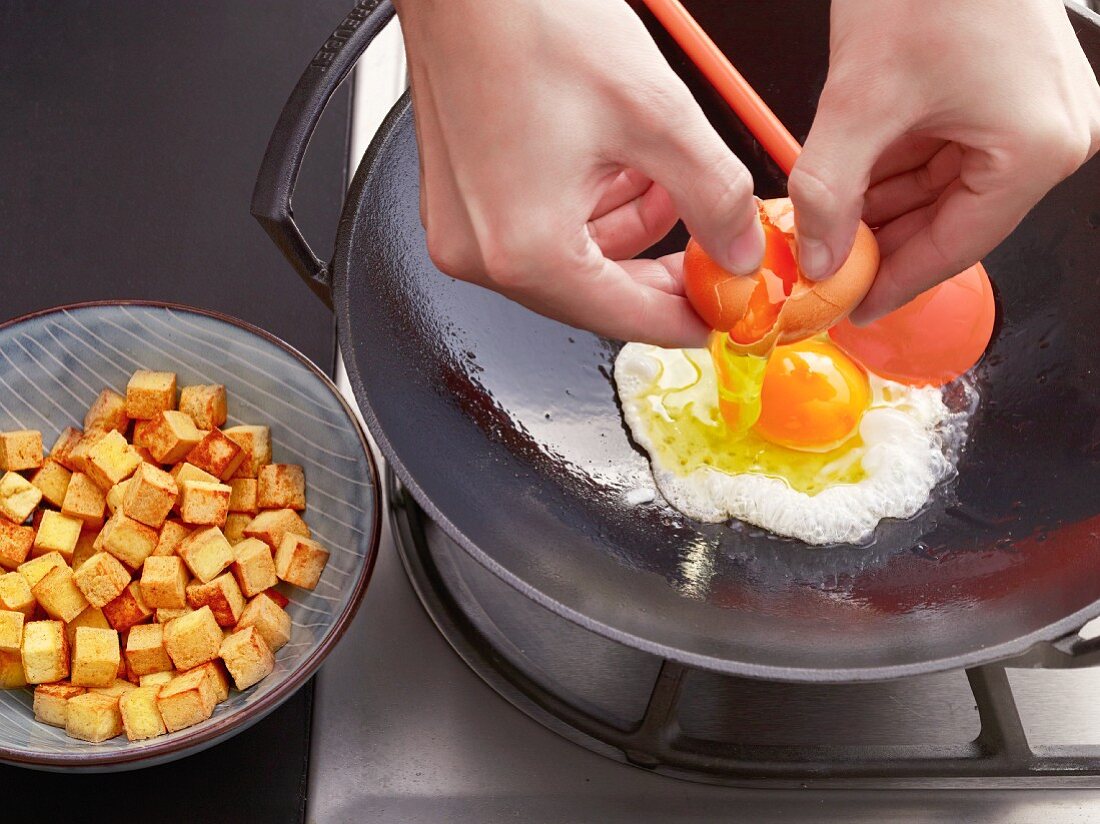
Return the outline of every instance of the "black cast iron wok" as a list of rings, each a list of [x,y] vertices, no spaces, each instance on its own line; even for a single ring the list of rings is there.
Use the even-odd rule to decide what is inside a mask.
[[[1041,642],[1058,641],[1071,654],[1082,649],[1072,633],[1100,611],[1100,270],[1100,164],[1092,163],[1052,192],[986,263],[999,291],[1000,316],[993,345],[976,373],[982,401],[956,479],[937,491],[927,509],[909,522],[884,522],[870,547],[813,548],[736,526],[691,523],[660,503],[638,507],[623,502],[623,491],[646,474],[646,461],[627,438],[609,375],[618,344],[540,318],[490,292],[443,277],[429,262],[419,217],[417,151],[408,95],[393,108],[353,180],[338,231],[334,260],[326,266],[305,245],[288,205],[305,147],[328,98],[391,13],[388,3],[361,2],[314,59],[283,111],[259,176],[252,211],[321,298],[335,304],[341,343],[355,395],[384,455],[421,506],[479,561],[536,601],[602,634],[681,662],[741,675],[783,680],[838,681],[879,679],[981,663],[1023,654]],[[808,130],[826,70],[828,3],[736,4],[698,0],[691,10],[799,137]],[[733,148],[747,161],[763,197],[783,194],[783,178],[663,34],[654,35]],[[1100,62],[1100,18],[1082,10],[1070,13],[1094,65]]]

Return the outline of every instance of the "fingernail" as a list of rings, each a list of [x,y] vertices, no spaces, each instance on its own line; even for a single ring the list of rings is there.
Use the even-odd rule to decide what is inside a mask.
[[[831,274],[832,255],[827,245],[821,240],[802,237],[799,243],[799,265],[806,277],[812,280],[819,280]]]
[[[731,270],[734,274],[747,275],[757,271],[763,260],[766,242],[762,225],[758,219],[754,219],[751,228],[745,231],[733,240],[729,248],[728,256]]]

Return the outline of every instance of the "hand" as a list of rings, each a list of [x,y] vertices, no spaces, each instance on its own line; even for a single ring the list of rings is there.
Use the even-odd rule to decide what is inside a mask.
[[[421,165],[421,214],[431,258],[444,273],[496,290],[547,316],[612,337],[671,346],[702,346],[709,331],[682,294],[681,254],[655,260],[627,260],[665,236],[679,216],[710,255],[731,271],[749,274],[763,260],[764,240],[748,172],[713,130],[682,81],[674,74],[640,21],[622,0],[397,0],[408,53]]]
[[[1003,240],[1047,191],[1095,154],[1100,144],[1100,89],[1059,0],[832,0],[830,70],[809,137],[788,183],[796,211],[800,263],[810,277],[828,277],[848,255],[859,216],[875,227],[883,258],[874,286],[851,319],[864,324],[904,304],[924,290],[972,265]]]

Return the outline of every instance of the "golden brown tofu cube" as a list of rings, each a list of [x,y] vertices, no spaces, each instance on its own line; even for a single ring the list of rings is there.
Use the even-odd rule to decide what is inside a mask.
[[[28,686],[23,667],[21,655],[17,653],[0,652],[0,690],[19,689]]]
[[[245,540],[244,533],[245,529],[252,520],[253,516],[243,513],[231,513],[227,517],[225,526],[223,528],[223,533],[231,545],[235,545]]]
[[[256,479],[248,478],[233,478],[228,483],[231,488],[229,509],[230,513],[244,513],[253,516],[258,513],[259,508],[257,500],[258,488],[258,483]]]
[[[249,626],[228,636],[222,643],[219,653],[239,690],[244,690],[261,680],[273,671],[275,663],[274,657],[266,642],[256,627]]]
[[[56,727],[65,728],[67,719],[67,703],[69,699],[86,693],[86,688],[72,685],[68,680],[54,683],[37,685],[34,691],[33,706],[34,716],[37,721]]]
[[[114,431],[125,432],[129,424],[129,419],[126,413],[126,400],[122,395],[110,389],[104,389],[89,409],[84,418],[84,429],[86,433],[91,430]]]
[[[125,680],[119,679],[115,679],[109,686],[89,688],[89,692],[107,696],[116,700],[124,694],[137,688],[137,685]]]
[[[145,420],[154,419],[160,413],[175,409],[177,384],[176,375],[170,372],[161,372],[145,370],[137,370],[130,379],[127,385],[125,411],[130,419]]]
[[[142,569],[140,582],[144,600],[149,607],[155,609],[179,609],[187,605],[186,592],[188,574],[182,559],[177,556],[154,556],[147,559]]]
[[[176,609],[158,608],[155,613],[155,619],[157,623],[165,624],[174,619],[190,613],[194,611],[189,606]]]
[[[91,478],[82,472],[75,472],[70,481],[61,509],[62,513],[82,520],[87,528],[100,529],[104,523],[104,514],[106,505],[105,494]]]
[[[226,436],[219,429],[213,429],[206,434],[201,442],[187,454],[186,461],[196,467],[222,480],[230,479],[247,457],[242,447]]]
[[[149,686],[130,691],[119,698],[119,707],[126,736],[131,741],[143,740],[165,734],[167,731],[158,706],[159,686]]]
[[[214,689],[216,703],[220,703],[226,700],[229,696],[230,682],[228,673],[223,662],[219,659],[215,659],[193,669],[197,670],[205,670]]]
[[[130,483],[130,478],[116,484],[108,490],[105,497],[108,512],[113,514],[121,509],[124,501],[125,495]]]
[[[287,534],[293,534],[311,538],[311,532],[305,522],[295,511],[288,509],[261,511],[246,527],[244,531],[245,537],[257,538],[267,544],[273,552],[277,551]]]
[[[22,612],[4,610],[0,609],[0,652],[17,653],[21,650],[22,642],[23,628],[26,617]]]
[[[70,427],[61,432],[50,453],[52,459],[71,472],[77,470],[71,460],[71,453],[83,437],[83,431]]]
[[[153,614],[152,610],[146,605],[142,597],[139,582],[135,581],[128,585],[118,597],[103,607],[103,613],[111,627],[118,631],[123,632],[151,618]]]
[[[204,529],[197,529],[180,544],[177,551],[193,575],[205,584],[226,570],[234,560],[232,548],[219,529],[215,525]]]
[[[56,567],[65,567],[66,565],[62,556],[56,552],[50,552],[25,562],[18,567],[18,571],[24,578],[31,589],[40,582],[43,577]]]
[[[222,640],[223,634],[210,608],[206,606],[172,620],[164,625],[164,645],[176,668],[180,670],[187,670],[200,665],[217,657]]]
[[[122,733],[123,727],[118,698],[94,692],[87,692],[69,699],[67,706],[66,734],[76,739],[97,743],[113,738]]]
[[[78,569],[80,565],[98,551],[95,547],[96,541],[98,540],[99,530],[90,530],[86,528],[82,530],[73,554],[70,564],[74,569]]]
[[[245,607],[245,599],[235,578],[231,573],[226,572],[207,583],[193,583],[186,587],[187,604],[196,610],[204,606],[209,606],[218,624],[223,627],[232,627],[237,624]]]
[[[165,464],[179,463],[202,439],[202,435],[188,415],[177,411],[166,411],[153,419],[155,425],[145,433],[146,446],[158,463]]]
[[[97,540],[97,550],[107,551],[131,569],[137,570],[152,553],[160,539],[157,531],[127,516],[120,510],[114,514],[102,529]]]
[[[272,462],[272,454],[270,430],[267,426],[240,425],[224,429],[223,433],[243,448],[248,455],[235,473],[235,477],[257,477],[260,468]]]
[[[117,598],[130,583],[131,575],[119,560],[108,552],[98,552],[77,568],[74,574],[75,583],[92,606],[100,609]]]
[[[43,462],[43,449],[41,432],[36,430],[19,430],[0,433],[0,470],[21,471],[40,467]]]
[[[187,413],[194,421],[197,427],[204,430],[210,430],[224,425],[227,419],[227,399],[225,385],[194,385],[182,387],[179,405],[180,411]]]
[[[112,629],[106,619],[101,609],[90,606],[74,619],[66,624],[65,630],[70,649],[75,645],[75,633],[80,626],[107,630]]]
[[[129,517],[158,530],[162,526],[176,501],[179,491],[175,480],[170,474],[149,464],[142,464],[128,483],[126,494],[123,500],[123,511]]]
[[[198,669],[176,675],[167,685],[160,688],[157,698],[157,705],[167,730],[173,732],[193,725],[211,717],[216,703],[216,694],[207,669]]]
[[[51,457],[43,462],[42,467],[37,470],[31,478],[31,482],[42,494],[43,499],[54,506],[60,508],[63,504],[72,473],[55,459]]]
[[[187,462],[177,464],[170,472],[179,487],[186,481],[201,481],[215,484],[220,482],[220,479],[201,469]]]
[[[200,526],[224,526],[228,512],[231,487],[220,483],[210,483],[198,481],[186,481],[181,485],[180,504],[180,516],[185,523]]]
[[[152,554],[154,556],[171,556],[177,554],[178,546],[192,533],[192,529],[178,521],[167,520],[161,528],[157,545]]]
[[[157,672],[145,675],[139,677],[139,687],[154,687],[159,694],[159,688],[169,683],[176,675],[176,671],[170,670],[169,671]]]
[[[261,594],[252,599],[246,606],[235,629],[240,630],[254,625],[267,643],[273,653],[289,642],[292,632],[292,622],[288,613],[266,594]]]
[[[89,603],[74,581],[74,572],[67,566],[63,565],[52,568],[32,589],[32,593],[38,603],[52,619],[66,622],[73,620],[88,607]]]
[[[277,584],[275,564],[270,548],[259,539],[249,538],[240,542],[233,547],[234,559],[231,569],[239,584],[244,595],[250,598]]]
[[[173,669],[173,664],[164,646],[163,626],[159,624],[144,624],[133,627],[128,634],[126,645],[126,658],[131,671],[138,676],[159,672],[169,671]]]
[[[275,555],[276,572],[280,579],[296,586],[311,590],[315,587],[327,562],[329,554],[319,543],[309,538],[292,534],[287,534]]]
[[[136,449],[148,451],[149,435],[155,428],[156,424],[155,420],[138,420],[134,422],[131,440],[132,444]]]
[[[25,623],[21,656],[26,683],[34,684],[56,682],[68,677],[70,660],[68,641],[61,621],[31,621]]]
[[[68,456],[74,472],[82,472],[87,474],[88,468],[87,462],[91,448],[100,440],[108,434],[108,430],[96,429],[85,431]]]
[[[67,563],[71,562],[83,525],[81,520],[51,510],[43,511],[42,520],[37,531],[33,547],[36,555],[54,551],[58,552]]]
[[[0,567],[13,569],[24,563],[30,552],[35,538],[35,531],[33,527],[15,525],[0,516]]]
[[[133,447],[128,443],[123,435],[116,431],[111,431],[97,441],[88,449],[85,461],[85,471],[94,482],[105,492],[132,475],[143,462]]]
[[[304,471],[301,466],[288,464],[270,464],[261,468],[258,475],[258,506],[262,509],[283,509],[287,508],[300,511],[306,508],[306,485]]]
[[[116,679],[120,662],[120,647],[118,633],[111,629],[101,629],[89,627],[80,627],[76,630],[71,665],[71,680],[74,685],[89,687],[109,687]]]
[[[30,587],[25,578],[18,572],[11,572],[0,575],[0,609],[18,612],[28,618],[32,616],[36,603],[31,592]]]
[[[0,515],[15,524],[21,524],[28,519],[43,498],[40,490],[16,472],[8,472],[0,478]],[[228,507],[228,495],[226,501]]]

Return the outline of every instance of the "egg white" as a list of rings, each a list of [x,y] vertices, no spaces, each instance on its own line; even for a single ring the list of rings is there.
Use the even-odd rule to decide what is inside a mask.
[[[647,421],[661,412],[661,399],[670,389],[688,393],[694,414],[705,420],[717,405],[716,379],[709,353],[704,350],[669,350],[631,342],[623,347],[615,362],[614,377],[626,422],[635,441],[648,453],[656,485],[669,504],[692,519],[715,523],[737,519],[810,544],[857,543],[868,539],[882,518],[908,518],[921,510],[935,485],[953,473],[956,448],[945,449],[945,444],[958,445],[965,437],[966,415],[950,412],[938,388],[913,388],[870,375],[872,400],[859,425],[860,442],[843,455],[842,462],[861,461],[864,476],[856,483],[830,483],[826,467],[826,487],[812,495],[793,489],[782,479],[754,473],[731,474],[706,465],[691,470],[663,465]]]

